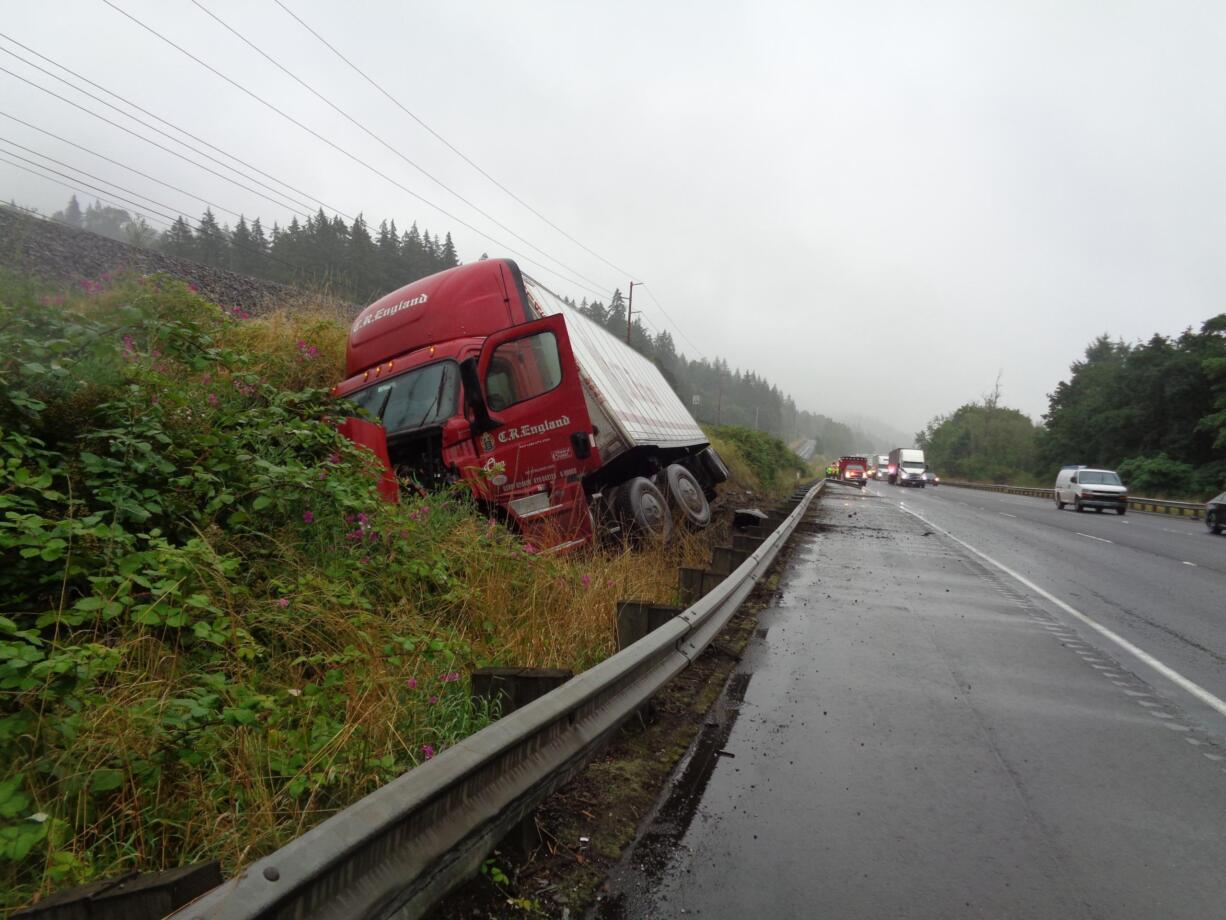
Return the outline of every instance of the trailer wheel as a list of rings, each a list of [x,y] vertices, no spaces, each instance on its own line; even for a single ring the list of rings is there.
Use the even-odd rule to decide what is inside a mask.
[[[636,477],[621,485],[617,490],[615,500],[620,515],[638,537],[665,541],[672,535],[673,521],[666,497],[653,482],[643,477]]]
[[[711,522],[711,509],[703,489],[693,474],[685,467],[679,464],[672,464],[665,469],[665,477],[669,496],[673,504],[681,513],[686,523],[697,529],[705,528]]]

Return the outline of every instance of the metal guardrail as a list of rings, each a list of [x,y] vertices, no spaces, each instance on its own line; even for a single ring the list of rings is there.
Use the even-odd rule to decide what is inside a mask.
[[[1128,501],[1128,509],[1152,513],[1161,513],[1192,517],[1200,520],[1203,515],[1203,504],[1136,497],[1130,497]],[[1038,497],[1054,500],[1055,489],[1029,488],[1001,485],[942,480],[941,485]]]
[[[707,595],[655,631],[535,701],[511,713],[355,803],[282,848],[245,868],[240,874],[171,916],[176,920],[281,920],[371,918],[404,920],[420,916],[453,887],[476,872],[491,849],[538,804],[580,770],[624,720],[646,703],[663,685],[692,662],[725,625],[764,574],[824,484],[820,482],[795,498],[795,508],[743,563]]]

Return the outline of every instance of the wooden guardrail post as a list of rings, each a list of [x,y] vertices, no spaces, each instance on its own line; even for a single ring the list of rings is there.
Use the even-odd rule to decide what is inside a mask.
[[[617,645],[619,650],[623,649],[661,626],[685,608],[634,601],[619,601],[616,614]]]
[[[471,695],[476,698],[499,702],[499,716],[504,716],[542,696],[563,684],[573,676],[573,672],[565,669],[546,669],[503,667],[485,667],[473,671],[471,675]]]
[[[136,920],[159,920],[208,891],[222,884],[219,861],[213,861],[143,874],[132,872],[117,878],[97,881],[51,895],[32,907],[10,914],[12,920]]]

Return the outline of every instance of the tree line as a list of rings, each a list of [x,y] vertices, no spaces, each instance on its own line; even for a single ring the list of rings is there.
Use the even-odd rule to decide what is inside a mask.
[[[934,469],[945,476],[997,482],[1034,482],[1049,486],[1062,465],[1080,464],[1116,469],[1136,494],[1204,499],[1226,488],[1226,316],[1224,312],[1173,338],[1156,334],[1147,341],[1130,344],[1104,335],[1092,341],[1052,393],[1041,426],[1021,413],[999,404],[999,386],[979,403],[966,404],[951,414],[935,417],[917,437]]]
[[[401,233],[394,220],[383,220],[373,232],[361,214],[348,224],[338,216],[329,217],[321,210],[301,223],[296,216],[284,227],[241,216],[233,227],[220,223],[209,208],[194,226],[180,215],[168,230],[158,234],[140,217],[96,202],[83,210],[74,195],[63,210],[52,215],[55,221],[170,255],[258,278],[307,286],[325,286],[333,293],[357,303],[368,303],[381,295],[420,278],[460,264],[450,233],[432,235],[415,224]],[[688,357],[678,351],[673,337],[666,329],[653,334],[636,314],[630,324],[628,343],[655,363],[696,418],[705,423],[745,426],[788,440],[811,439],[817,443],[817,454],[831,455],[876,448],[873,437],[826,416],[798,408],[793,398],[753,371],[735,369],[723,358]],[[620,289],[607,302],[567,299],[570,304],[620,338],[627,339],[627,305]]]
[[[154,232],[142,218],[96,202],[83,210],[74,195],[64,210],[54,213],[53,220],[173,256],[271,281],[328,289],[332,294],[362,304],[411,281],[460,264],[450,233],[432,235],[413,223],[407,231],[399,231],[394,220],[384,220],[373,231],[360,213],[350,224],[338,216],[328,217],[322,210],[300,222],[295,216],[285,228],[274,222],[270,229],[257,217],[250,221],[241,215],[234,227],[219,223],[211,208],[206,209],[194,227],[180,215],[164,233]]]

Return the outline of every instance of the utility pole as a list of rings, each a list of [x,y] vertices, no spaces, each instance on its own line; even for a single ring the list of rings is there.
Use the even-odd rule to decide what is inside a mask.
[[[627,307],[626,343],[629,345],[631,342],[632,316],[633,290],[636,284],[641,285],[644,283],[631,281],[629,284],[629,293]]]

